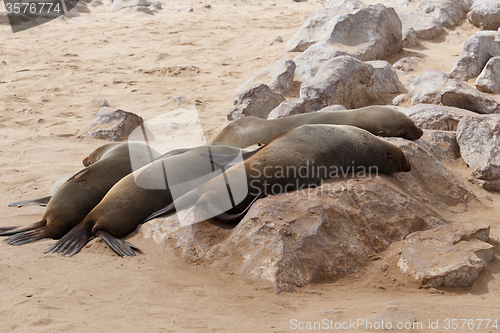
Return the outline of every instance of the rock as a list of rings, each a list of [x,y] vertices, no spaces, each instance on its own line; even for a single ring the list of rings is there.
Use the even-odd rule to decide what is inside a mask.
[[[470,116],[479,116],[478,114],[470,111],[452,107],[429,104],[419,104],[402,111],[412,119],[417,126],[423,129],[446,131],[456,131],[459,123],[462,118]]]
[[[295,58],[294,61],[296,63],[295,78],[300,81],[304,82],[310,79],[315,76],[320,66],[326,62],[336,57],[341,56],[347,55],[347,53],[334,48],[328,43],[318,43],[309,47],[308,50]]]
[[[460,149],[457,142],[456,137],[456,131],[425,130],[424,129],[424,134],[418,141],[434,158],[440,161],[451,162],[455,162],[460,159]]]
[[[376,100],[377,96],[373,92],[371,88],[374,82],[373,76],[374,72],[374,68],[350,56],[341,56],[326,62],[319,68],[317,74],[312,78],[303,83],[300,90],[300,98],[309,100],[314,106],[314,108],[319,109],[330,105],[339,104],[351,109],[369,105]]]
[[[270,112],[285,100],[282,95],[272,91],[266,84],[261,83],[252,86],[238,94],[234,103],[235,105],[228,111],[227,118],[229,120],[234,120],[246,116],[253,116],[267,119]]]
[[[467,178],[471,183],[479,185],[482,188],[487,191],[494,192],[499,192],[500,194],[500,180],[493,181],[478,179],[471,177]]]
[[[500,113],[500,102],[494,98],[473,88],[462,82],[451,78],[441,90],[441,103],[446,106],[453,106],[483,114]]]
[[[432,154],[424,148],[425,145],[421,145],[416,142],[399,138],[384,138],[384,140],[399,146],[410,160],[412,167],[412,171],[408,173],[399,173],[392,176],[398,179],[403,188],[424,203],[435,209],[446,210],[456,212],[463,212],[467,210],[467,206],[470,201],[480,202],[476,196],[438,160],[434,158]]]
[[[90,10],[85,3],[79,2],[78,2],[76,6],[77,9],[79,13],[90,13]]]
[[[332,105],[325,107],[317,111],[325,112],[326,111],[340,111],[347,110],[344,106],[340,105]]]
[[[467,39],[457,61],[454,65],[450,74],[454,77],[460,80],[465,81],[478,76],[481,72],[489,59],[496,56],[500,56],[500,31],[479,31]]]
[[[412,28],[414,32],[416,37],[420,39],[433,39],[444,33],[445,31],[440,21],[434,17],[428,14],[416,12],[409,12],[399,16],[402,23],[402,27],[404,31]]]
[[[269,44],[270,46],[274,44],[275,43],[283,43],[283,38],[280,36],[278,35],[276,36],[271,39]]]
[[[80,15],[80,14],[77,7],[73,7],[72,9],[66,12],[63,16],[64,17],[69,19],[72,18],[79,17]]]
[[[402,103],[406,102],[408,100],[408,96],[405,94],[399,94],[401,95],[397,95],[391,102],[391,105],[395,106],[399,106]]]
[[[457,141],[460,147],[460,151],[463,161],[471,168],[476,168],[472,174],[475,178],[486,180],[494,180],[500,178],[500,115],[489,115],[485,116],[464,117],[460,122],[457,129]]]
[[[311,105],[308,100],[302,99],[298,99],[296,100],[285,100],[278,106],[271,111],[268,116],[268,119],[275,119],[289,116],[293,115],[313,112],[317,110],[314,105]]]
[[[324,30],[326,25],[338,15],[347,13],[351,13],[364,6],[361,2],[354,0],[352,1],[336,1],[339,3],[328,6],[332,8],[323,8],[309,15],[298,32],[288,41],[285,47],[285,52],[303,52],[310,46],[318,42]]]
[[[232,229],[218,227],[211,220],[181,228],[175,216],[150,221],[140,228],[145,237],[151,237],[166,250],[180,249],[182,255],[193,260],[203,259],[218,269],[225,269],[250,279],[267,280],[273,283],[277,292],[291,291],[297,286],[337,278],[343,274],[356,272],[372,257],[393,242],[403,239],[412,232],[435,227],[446,223],[435,211],[424,204],[422,200],[434,205],[434,200],[439,200],[438,208],[456,209],[455,205],[464,205],[475,197],[450,172],[415,142],[402,139],[393,139],[393,143],[399,144],[412,162],[412,171],[403,175],[328,180],[315,189],[305,189],[289,193],[270,196],[259,200],[253,205],[240,223]]]
[[[477,78],[475,84],[476,88],[481,91],[495,94],[500,93],[500,56],[496,56],[498,57],[493,57],[489,59],[481,73]]]
[[[455,26],[458,22],[466,16],[466,14],[470,9],[472,2],[471,0],[419,0],[421,1],[416,1],[418,10],[429,14],[433,16],[441,22],[443,26],[447,28],[451,28]]]
[[[401,82],[400,82],[397,74],[392,66],[386,61],[378,60],[373,61],[369,61],[365,62],[365,64],[373,66],[374,70],[373,75],[373,84],[371,88],[375,93],[376,96],[380,96],[384,94],[398,94],[404,91],[405,89]]]
[[[404,57],[393,64],[393,68],[405,72],[409,72],[414,70],[413,66],[417,65],[421,62],[425,62],[425,60],[419,57]]]
[[[402,30],[402,46],[405,48],[417,47],[421,45],[416,36],[415,32],[413,28],[407,28]]]
[[[296,66],[293,60],[288,59],[285,59],[277,61],[246,82],[238,89],[238,93],[243,91],[247,89],[251,86],[259,83],[263,83],[269,86],[270,89],[280,94],[285,95],[293,86],[294,74]]]
[[[414,105],[423,103],[434,104],[439,104],[441,101],[441,89],[452,76],[437,70],[427,70],[422,73],[415,78],[412,82],[410,86],[408,91],[408,95],[411,99],[411,104]]]
[[[489,238],[489,226],[477,223],[472,222],[468,223],[455,223],[441,226],[432,230],[418,231],[409,235],[406,239],[402,248],[398,265],[405,274],[412,276],[420,283],[435,288],[442,286],[450,287],[465,286],[470,286],[479,274],[494,257],[494,247],[486,242]]]
[[[467,16],[468,19],[474,26],[479,27],[483,30],[495,30],[500,28],[500,4],[498,0],[475,0]]]
[[[102,107],[98,112],[86,132],[88,134],[93,138],[98,139],[105,139],[111,141],[119,141],[129,135],[135,128],[143,123],[143,119],[138,115],[119,109],[106,107]]]
[[[185,101],[186,99],[182,96],[180,96],[176,95],[178,96],[174,96],[171,98],[174,102],[178,103],[181,103]]]
[[[119,10],[126,8],[128,8],[134,6],[138,6],[140,1],[141,0],[113,0],[112,5],[114,9],[118,11]]]
[[[104,4],[102,2],[101,0],[93,0],[91,3],[91,4],[93,7],[97,7]]]
[[[315,75],[315,71],[325,62],[336,56],[343,55],[350,55],[362,61],[382,59],[392,54],[400,52],[402,48],[401,22],[394,9],[388,8],[381,4],[374,4],[362,8],[351,14],[338,15],[325,26],[324,30],[317,43],[311,46],[301,55],[294,59],[298,68],[295,74],[297,79],[304,81]]]
[[[194,11],[193,7],[189,6],[185,8],[185,11],[188,12],[193,12]]]
[[[153,10],[145,6],[137,6],[137,7],[136,11],[138,12],[142,12],[149,15],[154,15],[154,14]]]

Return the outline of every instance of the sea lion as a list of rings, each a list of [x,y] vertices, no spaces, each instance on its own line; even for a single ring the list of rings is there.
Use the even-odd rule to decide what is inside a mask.
[[[57,253],[72,256],[79,252],[93,235],[100,237],[120,256],[133,256],[135,247],[128,243],[118,239],[126,236],[135,230],[138,225],[149,215],[167,205],[173,201],[171,190],[176,184],[179,195],[186,193],[221,173],[225,165],[212,162],[201,153],[211,153],[236,156],[242,151],[238,148],[219,145],[212,147],[205,146],[189,149],[185,151],[151,163],[125,177],[115,184],[104,197],[81,222],[57,242],[47,249],[45,253]],[[252,146],[241,158],[247,158],[254,153]],[[168,184],[164,181],[168,171]]]
[[[5,240],[9,245],[20,245],[45,238],[60,238],[81,221],[101,200],[112,186],[124,177],[132,172],[131,155],[134,160],[134,165],[144,166],[160,155],[156,150],[143,143],[137,142],[112,144],[102,149],[98,147],[99,153],[92,158],[92,163],[87,167],[74,175],[58,188],[48,203],[43,215],[42,220],[26,228],[14,230],[4,230],[0,235],[5,236],[13,235]]]
[[[240,217],[258,197],[317,186],[322,179],[338,177],[344,175],[369,175],[373,173],[391,174],[399,172],[407,172],[411,170],[410,162],[400,148],[375,136],[367,131],[356,127],[344,125],[317,125],[304,125],[279,136],[250,158],[228,170],[225,175],[219,176],[180,197],[170,204],[147,218],[144,222],[174,210],[180,211],[194,205],[201,214],[207,218],[214,216],[220,220],[230,222]],[[249,189],[248,194],[243,198],[232,197],[235,204],[231,210],[223,208],[228,205],[223,194],[226,189],[218,185],[222,181],[221,176],[233,179],[232,173],[240,172],[243,167],[246,173],[246,182]]]
[[[402,137],[406,139],[415,140],[421,137],[423,133],[421,129],[417,127],[411,119],[403,113],[398,111],[393,108],[384,106],[369,106],[358,109],[341,111],[321,111],[275,119],[263,119],[249,116],[237,119],[229,123],[215,138],[212,144],[216,144],[220,143],[225,144],[230,143],[235,144],[241,147],[246,147],[257,143],[266,144],[278,136],[292,129],[305,124],[318,124],[349,125],[358,127],[366,130],[375,135],[387,137]]]

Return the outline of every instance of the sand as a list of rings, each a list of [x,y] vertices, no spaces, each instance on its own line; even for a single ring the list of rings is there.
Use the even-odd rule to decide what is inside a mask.
[[[43,211],[41,207],[8,208],[7,204],[19,200],[46,196],[57,178],[75,173],[82,168],[81,160],[105,141],[90,138],[85,131],[100,106],[98,99],[106,99],[111,106],[137,113],[147,120],[184,105],[196,105],[207,140],[212,138],[225,123],[226,113],[233,103],[235,90],[250,77],[277,60],[296,57],[283,51],[286,42],[301,26],[303,16],[322,7],[322,3],[315,1],[296,3],[288,0],[238,1],[219,0],[198,2],[180,1],[169,3],[157,14],[113,12],[107,0],[104,4],[77,20],[57,20],[14,35],[7,26],[0,26],[0,198],[0,226],[26,225],[39,220]],[[309,322],[344,322],[369,319],[390,307],[408,311],[424,326],[437,320],[442,332],[447,319],[499,319],[500,265],[496,257],[470,288],[418,289],[412,280],[400,274],[394,260],[399,244],[394,244],[357,274],[340,277],[335,281],[298,288],[294,293],[275,294],[270,282],[252,281],[227,273],[223,273],[202,262],[190,262],[175,252],[162,253],[159,245],[137,233],[128,239],[142,249],[144,253],[132,258],[119,258],[102,241],[93,240],[77,256],[44,255],[42,251],[55,241],[47,240],[16,247],[0,242],[0,332],[236,332],[293,332]],[[457,28],[417,49],[409,49],[388,59],[392,63],[405,56],[420,55],[426,60],[417,66],[413,76],[431,68],[449,72],[466,38],[478,30],[465,21]],[[489,193],[465,181],[471,171],[461,162],[447,166],[482,200],[483,205],[474,205],[464,214],[443,214],[451,220],[484,222],[491,224],[491,238],[498,257],[500,248],[499,195]],[[184,103],[176,103],[171,98],[178,95],[186,98]],[[268,45],[279,34],[285,42]],[[296,88],[286,98],[299,97]],[[186,6],[193,6],[194,12],[185,12]],[[361,327],[347,331],[366,331]]]

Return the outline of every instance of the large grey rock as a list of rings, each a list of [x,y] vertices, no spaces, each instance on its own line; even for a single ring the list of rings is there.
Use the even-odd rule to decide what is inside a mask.
[[[441,101],[441,89],[451,77],[450,75],[437,70],[427,70],[422,73],[415,78],[412,82],[410,86],[408,91],[408,95],[411,99],[411,104],[414,105],[423,103],[434,104],[439,104]]]
[[[485,180],[494,180],[500,178],[500,115],[484,115],[486,116],[464,117],[460,122],[457,129],[457,141],[460,147],[460,152],[463,160],[469,167],[475,169],[472,175],[477,178]]]
[[[489,226],[471,222],[469,223],[455,223],[441,226],[432,230],[418,231],[409,235],[402,246],[401,254],[398,265],[404,273],[414,277],[421,284],[436,288],[442,286],[450,287],[465,286],[470,286],[479,274],[494,257],[494,247],[486,242],[489,238]]]
[[[293,60],[287,59],[277,61],[246,82],[238,89],[238,93],[243,91],[256,84],[261,83],[268,85],[270,89],[280,94],[285,95],[293,86],[294,74],[296,66]]]
[[[341,56],[347,55],[347,53],[339,50],[333,47],[328,43],[316,43],[308,48],[308,50],[295,58],[294,61],[296,64],[295,79],[299,81],[305,82],[315,76],[319,68],[326,62],[336,57]]]
[[[395,63],[393,64],[393,68],[405,72],[405,73],[413,71],[415,66],[422,62],[425,62],[425,60],[419,57],[404,57],[399,60]]]
[[[402,110],[406,115],[412,119],[417,126],[423,129],[446,131],[456,131],[460,120],[464,117],[480,116],[474,112],[453,107],[430,104],[418,104],[407,109]]]
[[[339,104],[351,109],[369,105],[377,98],[370,88],[373,84],[373,75],[374,71],[373,67],[362,62],[350,56],[341,56],[333,59],[323,64],[319,69],[317,74],[312,78],[303,83],[300,90],[300,98],[308,100],[315,105],[315,108],[319,109],[330,105]]]
[[[481,114],[500,113],[500,102],[494,98],[473,88],[462,82],[451,78],[441,90],[441,102],[443,105],[456,107],[473,111]]]
[[[234,102],[235,105],[228,111],[227,118],[229,120],[234,120],[246,116],[253,116],[267,119],[270,112],[285,100],[282,95],[271,90],[267,85],[261,83],[252,86],[238,94]]]
[[[398,16],[401,18],[403,32],[411,28],[414,32],[417,38],[424,39],[433,39],[444,33],[445,31],[442,24],[439,20],[432,16],[428,14],[416,12],[409,12]]]
[[[300,94],[301,99],[309,101],[315,110],[331,105],[342,105],[347,108],[357,108],[369,105],[379,97],[385,94],[396,94],[402,91],[404,88],[398,78],[396,73],[390,64],[384,61],[376,62],[368,62],[364,63],[350,56],[341,56],[324,63],[318,70],[316,75],[301,85]]]
[[[444,27],[451,28],[455,26],[461,19],[465,18],[467,13],[470,9],[472,4],[472,0],[424,0],[419,7],[425,11],[425,12],[430,13],[440,21]]]
[[[479,27],[483,30],[497,30],[500,26],[500,2],[497,0],[474,0],[474,2],[469,13],[467,14],[468,19],[474,26]]]
[[[180,226],[175,216],[153,220],[141,227],[144,237],[151,237],[167,251],[179,248],[183,256],[196,260],[205,260],[212,265],[251,279],[267,280],[273,283],[277,292],[293,290],[297,286],[334,278],[346,273],[356,272],[374,255],[395,241],[401,240],[414,231],[432,228],[446,223],[434,210],[425,204],[423,200],[432,205],[439,201],[436,207],[456,210],[456,206],[464,206],[474,197],[450,172],[416,143],[402,139],[391,140],[401,147],[412,163],[412,171],[406,174],[361,178],[328,180],[317,188],[266,197],[257,201],[242,220],[234,229],[220,228],[210,220],[185,227]]]
[[[373,74],[373,84],[371,87],[377,97],[386,94],[398,94],[404,91],[405,89],[403,85],[400,81],[396,72],[393,67],[386,61],[378,60],[373,61],[369,61],[365,62],[365,64],[373,66],[374,69]]]
[[[450,74],[454,77],[460,80],[465,81],[478,76],[481,72],[489,59],[496,56],[500,56],[500,31],[479,31],[467,39],[457,61],[454,65]]]
[[[381,4],[374,4],[362,8],[351,14],[346,14],[337,16],[325,26],[323,33],[318,42],[310,47],[301,55],[293,60],[297,63],[296,79],[304,81],[315,75],[315,71],[322,63],[340,55],[350,55],[362,61],[382,59],[392,54],[402,51],[402,37],[401,22],[393,8],[388,8]]]
[[[278,106],[269,113],[268,119],[275,119],[289,116],[293,115],[313,112],[318,110],[316,106],[308,100],[302,98],[295,100],[285,100]]]
[[[486,92],[493,93],[495,94],[500,93],[500,56],[496,56],[498,57],[493,57],[489,59],[481,73],[477,78],[475,84],[476,88],[481,91]]]
[[[310,46],[318,42],[327,24],[337,16],[346,13],[351,13],[364,6],[360,1],[354,0],[348,1],[342,0],[344,1],[336,1],[336,3],[331,3],[329,8],[323,8],[311,14],[307,17],[299,31],[289,40],[285,47],[285,52],[301,52],[306,50]]]
[[[86,132],[88,134],[93,138],[114,141],[118,141],[126,138],[135,128],[143,123],[143,119],[138,115],[119,109],[107,107],[102,107],[98,112]]]
[[[425,130],[424,129],[424,133],[418,142],[436,159],[440,161],[451,162],[455,162],[460,159],[460,149],[457,142],[456,137],[456,131]]]
[[[415,32],[413,28],[404,28],[402,32],[402,45],[404,48],[408,48],[420,46],[421,44],[417,38]]]

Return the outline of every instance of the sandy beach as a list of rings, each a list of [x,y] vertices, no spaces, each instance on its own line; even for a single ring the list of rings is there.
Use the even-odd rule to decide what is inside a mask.
[[[9,26],[0,26],[0,213],[0,227],[16,225],[24,226],[40,220],[44,208],[33,206],[18,208],[6,207],[10,202],[46,196],[57,179],[82,170],[82,159],[107,141],[90,138],[85,132],[101,105],[98,99],[106,99],[110,106],[136,113],[146,121],[182,106],[195,105],[207,140],[213,138],[225,123],[227,110],[232,106],[236,90],[248,79],[279,59],[292,59],[300,53],[284,53],[284,45],[300,28],[303,16],[326,6],[324,1],[293,2],[289,0],[235,1],[224,0],[167,2],[156,15],[133,12],[114,12],[108,0],[104,0],[104,5],[90,8],[91,12],[76,19],[57,20],[13,35]],[[400,272],[395,260],[400,243],[393,244],[358,273],[323,283],[304,286],[291,293],[276,294],[270,282],[249,280],[227,272],[221,272],[201,261],[191,262],[175,251],[165,252],[153,241],[137,233],[128,238],[144,252],[132,258],[119,258],[103,241],[94,239],[74,257],[42,254],[54,240],[44,240],[21,246],[10,246],[0,241],[0,332],[258,332],[321,331],[299,329],[297,323],[367,321],[390,307],[410,312],[423,327],[401,331],[426,332],[429,322],[438,322],[441,333],[447,319],[500,319],[500,264],[498,257],[500,250],[500,194],[490,193],[466,181],[471,172],[463,162],[445,164],[483,203],[471,204],[464,214],[441,212],[446,219],[459,222],[474,221],[491,224],[490,243],[495,246],[496,256],[470,288],[418,288],[414,281]],[[387,59],[391,64],[406,56],[419,56],[426,60],[415,67],[414,76],[430,68],[449,73],[467,37],[479,30],[464,19],[457,27],[434,40],[423,41],[420,48],[407,49]],[[298,85],[284,97],[288,99],[298,98]],[[344,331],[365,332],[365,325]],[[171,99],[175,96],[183,96],[182,104]],[[270,42],[279,34],[284,42]],[[481,332],[494,332],[498,330],[480,328]]]

